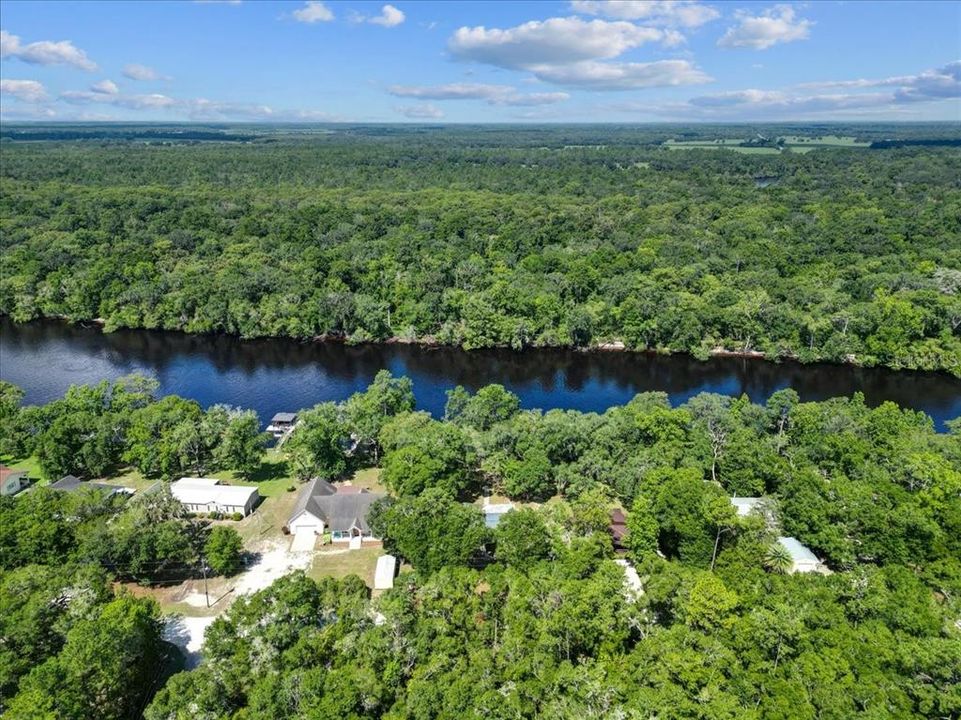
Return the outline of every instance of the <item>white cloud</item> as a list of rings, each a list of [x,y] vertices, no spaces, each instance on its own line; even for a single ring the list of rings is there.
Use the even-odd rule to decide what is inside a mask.
[[[58,115],[52,108],[41,106],[29,105],[27,106],[4,106],[0,107],[0,117],[5,118],[27,120],[40,120],[53,118]]]
[[[564,92],[543,92],[539,93],[515,94],[493,102],[491,104],[521,107],[530,107],[535,106],[550,105],[565,101],[569,99],[570,95]]]
[[[28,103],[39,103],[47,100],[47,94],[45,88],[40,82],[32,80],[0,79],[0,94],[8,95]]]
[[[178,103],[177,99],[161,94],[140,94],[132,95],[112,94],[95,91],[66,91],[60,94],[59,98],[68,103],[78,105],[95,103],[100,104],[108,104],[135,110],[156,109],[167,109],[176,107]]]
[[[453,83],[444,85],[428,86],[415,86],[393,85],[388,88],[389,93],[398,97],[438,100],[478,99],[488,99],[509,93],[514,92],[514,88],[506,85],[501,85],[470,83]]]
[[[569,99],[569,95],[563,92],[521,93],[511,86],[473,83],[453,83],[433,86],[414,86],[394,85],[388,88],[388,92],[394,96],[430,100],[483,100],[492,105],[523,106],[532,106],[552,104]]]
[[[400,106],[396,108],[396,111],[408,118],[413,119],[439,119],[444,117],[443,111],[429,103],[410,106]]]
[[[607,63],[592,61],[586,61],[565,65],[547,66],[530,68],[541,80],[561,85],[581,87],[592,90],[627,90],[644,88],[701,84],[711,82],[711,77],[686,60],[664,60],[646,63]]]
[[[482,26],[459,28],[449,40],[447,49],[458,59],[474,61],[509,69],[527,69],[533,65],[564,64],[585,60],[613,58],[628,50],[647,43],[662,41],[675,42],[675,35],[656,28],[643,27],[624,21],[586,20],[570,17],[528,22],[509,29],[486,28]]]
[[[571,0],[570,4],[573,11],[583,14],[596,15],[625,20],[641,20],[649,24],[677,27],[698,27],[721,16],[715,8],[693,0]]]
[[[898,76],[879,79],[862,79],[805,83],[798,86],[798,88],[808,90],[841,89],[854,89],[896,87],[895,98],[898,102],[911,102],[961,97],[961,61],[954,61],[936,69],[926,70],[916,75]]]
[[[778,5],[764,10],[760,16],[753,16],[744,11],[738,11],[734,14],[739,23],[729,28],[717,43],[719,47],[730,48],[749,48],[759,50],[767,49],[777,44],[807,39],[813,22],[796,16],[794,9],[791,5]]]
[[[328,22],[334,20],[334,13],[322,2],[318,0],[308,0],[303,7],[292,12],[292,17],[299,22],[311,24],[318,22]]]
[[[144,81],[169,80],[170,78],[159,73],[153,68],[140,64],[133,63],[123,66],[122,74],[131,80]]]
[[[119,88],[114,82],[108,79],[106,79],[93,84],[89,89],[93,92],[101,94],[114,95],[119,93]]]
[[[684,36],[675,30],[641,26],[625,21],[586,20],[571,17],[529,22],[509,29],[488,29],[484,27],[462,27],[448,40],[448,49],[455,58],[488,64],[507,69],[529,71],[539,80],[556,84],[598,90],[616,90],[707,82],[712,79],[685,59],[644,63],[600,62],[615,58],[627,51],[648,43],[656,42],[670,47],[684,41]]]
[[[368,22],[386,27],[393,27],[405,22],[405,14],[393,5],[387,4],[382,7],[380,15],[370,18]]]
[[[0,31],[0,57],[5,58],[9,57],[16,58],[31,64],[48,65],[62,64],[69,65],[88,71],[93,71],[97,69],[97,65],[87,56],[85,52],[77,48],[69,41],[40,41],[23,45],[19,37],[4,31]]]
[[[325,112],[310,109],[278,110],[264,104],[211,100],[204,98],[177,98],[158,93],[146,94],[129,94],[104,92],[96,89],[96,85],[89,91],[67,91],[60,94],[58,99],[73,106],[104,105],[142,112],[161,113],[178,116],[193,120],[335,121],[344,119]]]
[[[877,79],[861,79],[808,83],[784,90],[747,89],[698,96],[685,101],[653,107],[627,104],[609,109],[631,112],[646,112],[676,119],[719,120],[795,120],[807,118],[835,119],[845,117],[910,118],[919,112],[913,108],[922,103],[939,104],[947,116],[961,114],[961,62],[955,61],[936,69],[924,71],[918,74]]]

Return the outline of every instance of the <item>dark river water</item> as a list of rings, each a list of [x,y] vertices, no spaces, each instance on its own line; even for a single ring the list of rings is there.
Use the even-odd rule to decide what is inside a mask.
[[[0,377],[25,389],[27,403],[44,403],[62,395],[70,384],[92,383],[136,372],[156,377],[163,393],[193,398],[206,407],[219,402],[256,410],[264,422],[278,411],[293,411],[327,400],[342,400],[365,387],[381,368],[412,378],[418,407],[439,416],[443,411],[446,390],[459,384],[473,390],[490,383],[500,383],[519,395],[524,408],[563,408],[602,412],[610,406],[624,404],[641,391],[665,391],[676,405],[701,392],[746,395],[758,403],[780,388],[793,387],[803,400],[819,400],[861,391],[872,406],[887,400],[928,413],[942,430],[946,421],[961,415],[961,380],[939,373],[900,372],[823,364],[805,365],[720,357],[702,362],[687,356],[663,356],[618,352],[580,352],[564,350],[478,351],[398,345],[350,346],[278,339],[245,341],[230,337],[133,330],[104,333],[97,327],[72,326],[52,320],[19,325],[0,317]]]

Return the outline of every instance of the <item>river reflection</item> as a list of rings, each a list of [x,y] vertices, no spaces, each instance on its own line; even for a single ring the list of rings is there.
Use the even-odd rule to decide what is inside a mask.
[[[629,400],[637,393],[652,390],[665,391],[676,405],[702,391],[747,396],[760,403],[780,388],[793,387],[804,400],[815,400],[862,391],[872,406],[886,400],[929,413],[941,430],[945,421],[961,415],[961,380],[941,373],[901,372],[821,364],[774,363],[734,358],[715,358],[703,363],[688,356],[661,356],[635,353],[556,350],[487,350],[467,352],[458,349],[395,345],[350,346],[279,339],[245,341],[225,336],[199,336],[172,332],[129,330],[103,334],[98,327],[73,326],[55,321],[40,321],[19,325],[0,317],[0,378],[23,386],[29,403],[44,403],[62,394],[70,384],[98,382],[138,371],[158,378],[162,392],[193,398],[205,406],[219,402],[256,409],[263,420],[281,410],[294,410],[327,400],[341,400],[366,386],[378,370],[385,368],[413,379],[419,408],[441,415],[447,389],[459,384],[472,389],[497,381],[518,394],[524,407],[565,408],[599,412]]]

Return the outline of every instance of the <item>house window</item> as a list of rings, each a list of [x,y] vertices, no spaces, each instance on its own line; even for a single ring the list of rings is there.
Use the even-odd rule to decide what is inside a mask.
[[[349,539],[349,532],[341,531],[333,531],[331,535],[332,540],[344,540]]]

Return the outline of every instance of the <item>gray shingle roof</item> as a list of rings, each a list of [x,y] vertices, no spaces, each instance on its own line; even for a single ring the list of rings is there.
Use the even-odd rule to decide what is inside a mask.
[[[274,415],[271,421],[273,423],[291,423],[295,421],[297,416],[296,413],[281,412]]]
[[[299,496],[291,514],[289,522],[296,518],[300,513],[306,511],[324,521],[327,530],[343,532],[355,527],[367,533],[370,529],[367,521],[367,515],[371,505],[377,500],[385,496],[380,493],[361,492],[357,493],[338,493],[335,487],[322,479],[316,478],[306,485]]]
[[[71,475],[67,475],[59,480],[49,485],[50,489],[66,492],[73,492],[83,487],[104,490],[108,491],[112,493],[116,492],[127,491],[127,488],[119,486],[93,482],[84,482],[78,477]]]

